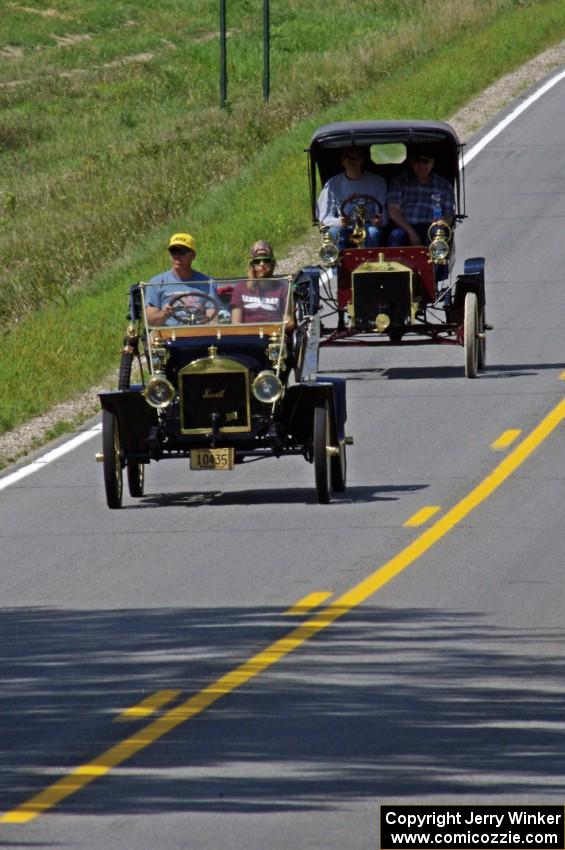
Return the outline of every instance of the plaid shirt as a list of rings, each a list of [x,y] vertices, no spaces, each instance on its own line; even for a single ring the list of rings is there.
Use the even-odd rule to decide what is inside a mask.
[[[430,223],[433,219],[434,208],[438,205],[438,200],[444,215],[454,215],[455,210],[454,193],[451,184],[444,178],[432,172],[428,184],[422,185],[413,173],[406,173],[391,181],[388,193],[388,206],[399,206],[405,219],[412,225]]]

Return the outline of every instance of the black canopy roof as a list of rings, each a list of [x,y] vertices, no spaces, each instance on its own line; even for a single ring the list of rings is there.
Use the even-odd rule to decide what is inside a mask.
[[[402,143],[408,146],[424,144],[434,148],[435,160],[435,171],[449,180],[455,188],[458,208],[461,215],[460,180],[460,157],[462,146],[453,128],[444,122],[421,120],[368,120],[364,121],[338,122],[321,126],[314,132],[308,149],[312,207],[314,219],[317,194],[317,174],[320,180],[320,188],[331,177],[343,170],[341,162],[341,152],[345,147],[354,146],[369,147],[375,145],[391,143]],[[386,165],[378,168],[385,176],[390,167]]]

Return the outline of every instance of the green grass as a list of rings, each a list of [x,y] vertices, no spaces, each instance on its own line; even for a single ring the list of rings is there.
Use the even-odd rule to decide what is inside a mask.
[[[4,320],[0,378],[4,390],[0,410],[0,429],[8,429],[98,381],[116,360],[124,330],[128,283],[148,277],[168,264],[163,248],[169,231],[188,228],[199,239],[198,267],[217,276],[239,273],[247,245],[260,235],[274,240],[279,256],[308,230],[310,221],[304,149],[315,126],[327,121],[363,117],[446,117],[490,82],[565,35],[565,7],[557,0],[454,0],[449,5],[435,0],[361,0],[353,5],[342,0],[285,0],[272,5],[272,96],[268,106],[261,102],[261,5],[245,0],[228,4],[230,105],[224,112],[218,108],[217,25],[215,9],[202,10],[200,2],[161,1],[155,11],[150,2],[59,0],[55,7],[63,19],[11,10],[2,23],[2,44],[24,50],[20,58],[0,60],[0,250],[3,260],[0,275]],[[62,45],[59,39],[87,35],[91,38]],[[44,9],[44,3],[27,0],[25,8]],[[123,59],[141,54],[153,55],[130,62]]]

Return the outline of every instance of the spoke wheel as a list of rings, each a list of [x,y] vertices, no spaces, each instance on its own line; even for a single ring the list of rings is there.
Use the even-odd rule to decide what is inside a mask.
[[[122,504],[123,488],[123,480],[120,445],[116,417],[110,411],[104,410],[102,422],[103,466],[106,497],[108,507],[112,509],[120,508]]]
[[[316,494],[318,503],[325,504],[329,502],[330,494],[330,459],[327,449],[329,442],[329,417],[327,407],[326,404],[315,406],[314,412],[313,435],[313,447]]]
[[[465,358],[465,376],[468,378],[477,378],[479,354],[479,342],[478,338],[479,326],[479,319],[478,300],[476,294],[469,291],[466,295],[464,305],[464,320],[463,335]]]
[[[347,463],[346,448],[345,440],[339,444],[339,455],[330,458],[330,473],[331,487],[334,492],[339,493],[345,492],[346,488]]]
[[[126,467],[129,493],[133,497],[140,497],[144,495],[144,464],[136,461],[128,461],[127,468]]]

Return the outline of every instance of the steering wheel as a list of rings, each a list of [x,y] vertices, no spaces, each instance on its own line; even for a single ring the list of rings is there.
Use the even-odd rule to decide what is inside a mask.
[[[357,208],[362,207],[364,213],[363,217],[364,221],[376,215],[381,214],[383,208],[381,202],[374,196],[367,194],[359,194],[357,195],[352,195],[344,200],[340,205],[339,212],[341,217],[354,218],[357,212]],[[373,207],[373,214],[367,214],[367,207]]]
[[[221,306],[219,302],[214,296],[197,289],[188,289],[184,291],[176,293],[170,300],[170,305],[176,307],[170,316],[180,324],[191,325],[209,323],[216,317]],[[211,308],[213,311],[212,315],[208,315],[207,310],[210,311]]]

